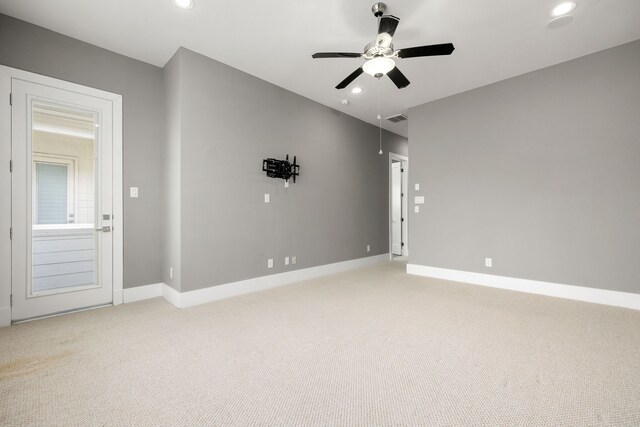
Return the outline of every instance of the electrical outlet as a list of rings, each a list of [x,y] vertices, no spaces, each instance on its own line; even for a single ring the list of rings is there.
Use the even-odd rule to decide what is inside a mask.
[[[420,185],[419,183],[415,183],[415,191],[419,191],[420,189]]]
[[[173,278],[173,267],[170,267],[169,270],[169,274],[170,278]]]
[[[269,195],[268,193],[264,195],[264,202],[266,203],[270,203],[270,193]]]
[[[130,197],[133,198],[138,198],[139,194],[138,187],[130,187]]]
[[[292,256],[291,259],[291,264],[294,264],[294,266],[297,262],[297,258],[296,256]]]
[[[492,258],[485,258],[485,267],[487,267],[491,268],[492,266]]]
[[[273,259],[268,259],[267,267],[270,269],[273,268]]]
[[[420,211],[420,206],[416,206],[418,205],[414,206],[414,211],[415,213],[419,213]]]
[[[289,188],[289,181],[287,180],[285,180],[284,185],[285,188]]]
[[[367,245],[366,248],[367,252],[370,252],[370,245]]]
[[[289,257],[285,257],[284,263],[285,265],[289,265],[290,259]]]

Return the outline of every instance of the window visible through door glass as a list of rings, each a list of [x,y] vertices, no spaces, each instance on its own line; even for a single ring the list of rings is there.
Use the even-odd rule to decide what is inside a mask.
[[[32,281],[31,295],[35,295],[95,285],[96,259],[95,207],[96,193],[96,150],[95,125],[97,118],[95,113],[79,109],[36,101],[32,105]]]

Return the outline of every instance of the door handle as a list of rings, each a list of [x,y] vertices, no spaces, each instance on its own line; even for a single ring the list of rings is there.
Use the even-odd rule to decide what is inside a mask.
[[[96,228],[95,231],[102,232],[109,232],[111,231],[111,227],[109,226],[105,226],[101,228]]]

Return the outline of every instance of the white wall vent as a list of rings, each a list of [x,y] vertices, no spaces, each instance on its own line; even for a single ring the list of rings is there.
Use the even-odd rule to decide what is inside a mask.
[[[402,114],[398,114],[386,118],[386,120],[388,120],[394,123],[401,122],[401,121],[405,121],[409,118],[406,115]]]

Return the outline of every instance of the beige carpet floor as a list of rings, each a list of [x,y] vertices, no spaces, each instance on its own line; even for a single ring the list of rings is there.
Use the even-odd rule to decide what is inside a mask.
[[[229,425],[300,426],[314,425],[377,426],[515,426],[640,426],[640,312],[404,275],[402,263],[386,262],[372,267],[182,310],[160,299],[89,311],[17,325],[0,329],[0,425],[69,426],[198,426]]]

